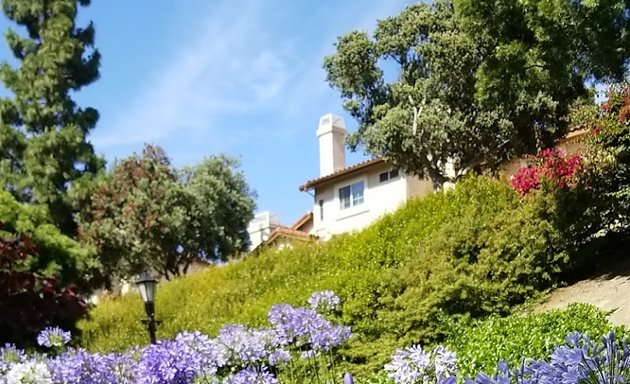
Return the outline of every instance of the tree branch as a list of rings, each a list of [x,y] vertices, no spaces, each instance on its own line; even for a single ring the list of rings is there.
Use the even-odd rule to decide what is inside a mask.
[[[426,96],[424,96],[421,105],[419,109],[414,106],[415,102],[412,96],[408,95],[409,100],[413,109],[414,117],[413,116],[412,131],[414,136],[416,136],[417,132],[417,120],[423,110],[423,106],[425,105],[426,101]]]

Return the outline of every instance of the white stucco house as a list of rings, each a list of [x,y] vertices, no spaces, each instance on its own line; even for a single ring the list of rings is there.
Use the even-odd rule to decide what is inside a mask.
[[[347,132],[342,118],[331,113],[321,117],[316,133],[319,141],[320,173],[318,177],[308,181],[298,188],[302,191],[310,193],[314,198],[314,205],[312,213],[312,221],[309,234],[323,240],[327,239],[336,234],[362,229],[384,214],[394,211],[410,198],[431,194],[434,189],[431,181],[406,174],[384,159],[379,157],[349,166],[345,162],[345,137]]]
[[[347,165],[345,161],[345,140],[347,132],[342,118],[333,114],[321,116],[316,133],[319,143],[319,176],[310,180],[299,186],[299,190],[310,194],[314,201],[312,210],[297,220],[293,225],[286,227],[266,220],[267,225],[262,238],[256,239],[257,232],[250,227],[254,248],[264,244],[281,249],[295,241],[327,240],[334,235],[363,229],[383,215],[394,211],[411,198],[429,195],[435,191],[435,185],[428,179],[421,179],[416,176],[406,174],[382,157],[377,157],[352,165]],[[556,144],[565,153],[577,153],[582,146],[581,139],[588,131],[578,129],[572,131]],[[516,173],[521,166],[528,164],[523,157],[503,164],[503,171],[508,177]],[[453,184],[444,185],[441,189],[449,189]]]

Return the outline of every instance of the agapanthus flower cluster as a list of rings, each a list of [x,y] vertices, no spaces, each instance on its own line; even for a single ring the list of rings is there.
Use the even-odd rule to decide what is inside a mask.
[[[87,383],[110,383],[117,382],[116,377],[102,355],[90,353],[83,349],[71,349],[48,361],[48,365],[52,374],[52,379],[54,383],[80,384]]]
[[[45,361],[35,360],[37,359],[32,359],[13,365],[9,370],[5,376],[6,384],[53,384],[51,373]]]
[[[6,344],[4,347],[0,348],[0,378],[5,377],[10,368],[17,364],[26,361],[26,356],[23,350],[17,349],[15,345],[11,344]],[[4,382],[0,379],[0,384]]]
[[[181,333],[171,340],[163,340],[143,348],[133,348],[122,354],[106,354],[90,353],[83,349],[70,348],[55,356],[37,355],[28,356],[22,351],[10,345],[0,348],[0,384],[182,384],[205,383],[230,384],[251,383],[278,384],[277,373],[305,352],[315,355],[340,345],[350,337],[350,328],[336,325],[311,308],[291,306],[284,304],[272,308],[268,315],[272,327],[264,328],[251,328],[241,325],[225,325],[214,339],[198,331]],[[38,341],[42,346],[59,348],[70,340],[70,334],[58,328],[47,328],[40,333]],[[325,294],[320,302],[329,301],[336,302],[334,292]]]
[[[533,190],[539,190],[545,185],[550,185],[562,189],[574,189],[577,185],[577,178],[584,167],[581,155],[567,156],[557,149],[546,149],[539,152],[535,157],[532,163],[527,166],[520,169],[513,177],[511,181],[512,187],[521,194],[525,195]]]
[[[299,347],[310,347],[310,350],[305,351],[304,357],[310,357],[319,352],[324,351],[328,351],[340,345],[350,337],[351,333],[349,327],[342,326],[333,324],[313,309],[305,308],[295,308],[286,304],[271,307],[268,316],[268,320],[274,326],[278,336],[279,345],[285,345],[294,344]]]
[[[63,330],[58,327],[48,327],[41,331],[37,337],[37,341],[40,346],[51,348],[55,347],[58,348],[62,347],[71,341],[71,333]]]
[[[445,347],[439,346],[430,351],[424,351],[420,345],[414,345],[404,349],[398,349],[392,357],[391,363],[385,365],[385,369],[388,373],[388,377],[397,384],[416,384],[420,383],[427,384],[446,384],[455,383],[456,371],[456,355]]]
[[[621,384],[630,383],[630,350],[625,341],[620,343],[616,340],[614,332],[602,338],[600,343],[595,342],[583,335],[574,332],[567,337],[567,344],[556,348],[548,361],[543,360],[537,361],[524,359],[519,367],[511,370],[506,363],[500,363],[496,374],[492,376],[482,373],[472,380],[467,380],[465,384],[500,384],[507,383],[540,384],[552,383],[557,384]]]
[[[227,381],[230,384],[278,384],[278,379],[265,367],[259,368],[250,366],[229,377]]]
[[[340,303],[340,299],[333,291],[327,290],[325,291],[315,292],[309,297],[308,302],[312,309],[319,313],[329,313],[338,309]]]

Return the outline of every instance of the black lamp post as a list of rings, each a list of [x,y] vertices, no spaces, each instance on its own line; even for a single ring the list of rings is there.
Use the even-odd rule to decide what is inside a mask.
[[[160,322],[153,317],[155,313],[154,308],[156,290],[158,281],[147,273],[144,273],[135,280],[135,284],[137,285],[144,303],[147,319],[141,321],[146,324],[150,337],[151,344],[156,344],[156,327]]]

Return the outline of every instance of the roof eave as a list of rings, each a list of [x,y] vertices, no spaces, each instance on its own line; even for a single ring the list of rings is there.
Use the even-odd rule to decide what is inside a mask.
[[[299,186],[299,190],[302,192],[312,189],[320,185],[343,177],[365,169],[378,164],[382,163],[386,161],[383,157],[377,157],[344,169],[332,174],[315,179],[307,182]]]

